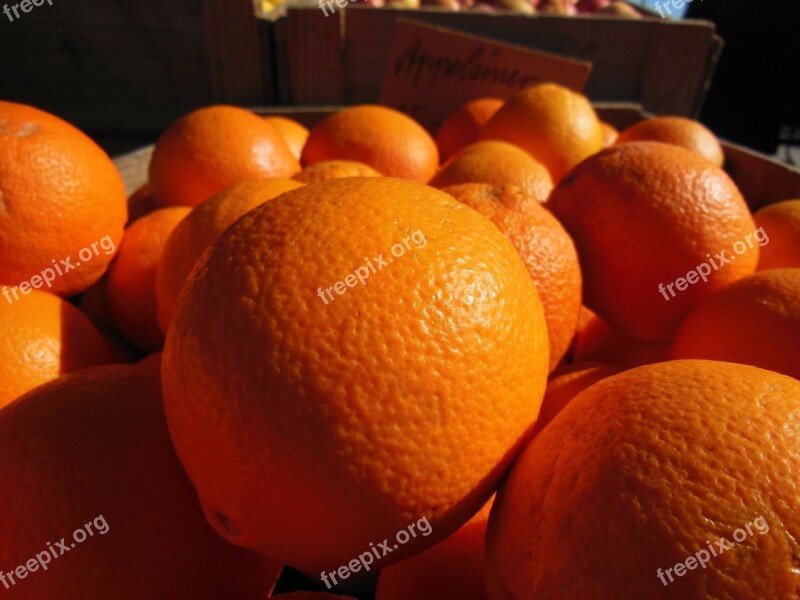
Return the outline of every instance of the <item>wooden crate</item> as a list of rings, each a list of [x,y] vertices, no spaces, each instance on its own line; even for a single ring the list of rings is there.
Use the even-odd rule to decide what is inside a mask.
[[[255,19],[252,0],[138,0],[134,2],[110,2],[106,0],[82,0],[78,2],[54,2],[52,6],[45,4],[12,23],[4,22],[0,29],[0,97],[33,105],[55,113],[84,129],[111,131],[158,131],[183,114],[202,105],[218,102],[261,105],[274,102],[272,75],[273,50],[260,42],[271,34],[270,26]],[[262,60],[268,61],[263,69]]]
[[[723,141],[726,159],[725,169],[738,186],[753,211],[762,206],[786,199],[800,198],[800,170],[743,147]],[[129,195],[147,180],[147,171],[152,150],[152,145],[114,159],[122,175]],[[620,129],[639,121],[646,115],[640,105],[629,103],[596,103],[595,107],[600,118]],[[278,114],[288,116],[299,121],[308,127],[312,127],[338,108],[328,107],[278,108],[272,107],[255,109],[260,114]]]
[[[304,105],[369,103],[378,101],[397,17],[410,18],[426,24],[446,27],[523,46],[544,50],[592,62],[594,67],[585,91],[594,101],[623,101],[640,103],[650,113],[697,116],[722,47],[722,40],[715,34],[714,25],[703,21],[636,20],[602,17],[565,17],[538,15],[459,13],[445,11],[359,8],[356,4],[325,17],[318,8],[289,9],[286,18],[275,23],[276,48],[286,54],[277,61],[288,69],[279,76],[279,96],[287,104]]]

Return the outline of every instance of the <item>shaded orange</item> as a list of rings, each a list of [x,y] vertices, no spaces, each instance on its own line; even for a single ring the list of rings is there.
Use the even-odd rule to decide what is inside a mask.
[[[554,182],[558,182],[577,164],[603,147],[602,133],[596,113],[586,97],[565,87],[552,83],[544,83],[531,86],[511,96],[482,129],[479,136],[483,140],[502,140],[519,146],[548,169]]]
[[[800,199],[779,202],[759,209],[754,215],[754,219],[757,226],[762,229],[760,243],[765,244],[760,248],[758,270],[763,270],[777,268],[800,268]]]
[[[518,187],[541,202],[545,201],[553,188],[552,180],[546,168],[522,150],[514,145],[498,141],[484,141],[467,146],[452,156],[430,182],[431,186],[440,188],[467,183],[480,183],[500,187],[509,185]]]
[[[374,600],[440,600],[450,598],[462,600],[486,600],[483,581],[483,572],[485,548],[485,534],[490,511],[493,501],[493,497],[466,523],[450,536],[424,552],[381,570]]]
[[[539,203],[535,202],[525,207],[524,211],[511,208],[518,204],[518,195],[478,184],[461,185],[443,189],[461,202],[478,211],[493,222],[515,247],[534,281],[543,305],[549,340],[549,371],[553,370],[564,356],[575,333],[581,304],[581,272],[575,247],[568,233],[553,215]]]
[[[698,121],[682,117],[668,116],[661,116],[643,120],[627,128],[620,133],[616,143],[620,144],[633,141],[653,141],[676,145],[689,150],[708,160],[717,166],[722,167],[724,160],[724,151],[719,141],[713,133]]]
[[[196,206],[214,194],[243,180],[273,177],[291,177],[301,168],[276,128],[264,119],[246,110],[232,106],[216,105],[197,110],[183,117],[169,127],[156,143],[150,166],[150,181],[156,202],[160,206]]]
[[[489,497],[535,421],[546,379],[548,344],[543,310],[534,284],[513,246],[487,218],[436,189],[405,180],[384,177],[338,179],[293,190],[250,211],[221,236],[189,279],[177,303],[163,356],[165,404],[174,444],[206,510],[207,518],[226,539],[246,547],[253,547],[318,577],[364,552],[370,542],[392,537],[411,522],[426,517],[434,532],[430,536],[413,538],[375,564],[377,570],[436,544],[469,519]],[[351,273],[379,255],[387,262],[360,283]]]
[[[773,269],[759,272],[731,284],[705,299],[687,316],[677,333],[672,346],[672,358],[703,358],[741,363],[768,369],[800,379],[800,269]]]
[[[58,553],[57,542],[63,535],[68,549],[49,565],[47,572],[31,572],[11,590],[27,598],[95,598],[107,600],[196,600],[200,598],[264,599],[280,572],[280,564],[226,543],[205,523],[199,503],[171,445],[165,421],[158,372],[125,365],[112,365],[84,370],[41,386],[0,412],[0,469],[6,483],[0,490],[0,536],[0,562],[4,565],[30,565],[29,559],[47,551],[49,539]],[[86,537],[81,543],[72,532],[82,528]]]
[[[350,177],[379,177],[382,175],[368,165],[357,161],[343,160],[330,160],[323,161],[304,167],[302,171],[293,177],[294,180],[305,184],[317,183],[331,179]]]
[[[273,178],[241,182],[215,195],[197,207],[175,227],[165,244],[156,271],[155,288],[157,304],[157,320],[162,331],[166,331],[179,293],[198,259],[219,237],[228,227],[251,209],[292,189],[303,187],[301,183],[289,179]]]
[[[127,229],[117,256],[109,271],[106,293],[109,315],[114,326],[126,339],[143,352],[155,351],[163,345],[164,337],[157,320],[156,287],[156,270],[168,238],[179,222],[191,212],[190,207],[172,207],[157,210],[139,219]]]
[[[127,217],[125,189],[122,180],[113,163],[100,147],[78,129],[55,116],[27,105],[0,101],[0,284],[18,285],[29,281],[46,269],[54,269],[49,292],[65,297],[79,293],[101,278],[114,254],[101,254],[75,268],[63,265],[64,274],[56,276],[63,259],[75,267],[80,251],[107,236],[115,248],[121,238]]]
[[[773,372],[731,363],[691,360],[646,365],[604,379],[578,394],[524,451],[499,492],[487,531],[487,585],[490,599],[533,600],[564,598],[645,598],[649,599],[732,598],[739,600],[790,599],[797,593],[796,568],[800,503],[795,487],[800,466],[800,381]],[[695,556],[694,569],[673,570],[703,548],[708,556],[703,569]],[[733,546],[713,557],[707,549],[722,538]],[[664,571],[672,568],[671,583]],[[744,530],[750,524],[752,536]]]
[[[299,161],[305,144],[309,135],[309,130],[304,126],[295,120],[290,118],[279,116],[265,116],[264,120],[274,126],[287,145],[292,155]]]
[[[151,187],[149,183],[145,183],[136,190],[128,199],[127,205],[128,209],[128,221],[125,226],[129,225],[134,221],[154,211],[157,207],[153,196]]]
[[[534,432],[534,436],[545,428],[568,403],[577,394],[599,381],[624,370],[621,366],[602,362],[577,362],[558,368],[552,375],[548,382],[538,420]]]
[[[573,354],[573,360],[577,362],[590,361],[599,361],[627,367],[637,366],[669,360],[671,341],[657,342],[649,342],[637,340],[620,333],[598,316],[594,316],[577,332]]]
[[[374,105],[359,105],[342,110],[326,118],[312,129],[303,151],[302,162],[305,166],[328,160],[350,160],[364,163],[386,176],[404,178],[424,183],[428,182],[435,172],[439,163],[438,151],[434,141],[424,128],[410,117],[391,108]]]
[[[717,289],[754,271],[758,258],[758,245],[754,244],[725,265],[720,260],[716,271],[707,263],[709,274],[705,283],[696,275],[694,285],[684,282],[682,291],[673,284],[718,253],[727,252],[727,259],[733,255],[733,245],[753,236],[755,223],[737,187],[724,171],[686,149],[657,142],[632,142],[607,148],[578,166],[554,189],[547,204],[572,236],[579,253],[584,276],[585,304],[616,329],[627,336],[646,341],[664,341],[672,338],[680,322],[697,302]]]
[[[469,101],[451,113],[442,123],[436,133],[435,138],[441,161],[444,161],[462,148],[477,141],[480,130],[505,102],[501,98],[485,97]]]
[[[615,128],[609,124],[601,120],[599,123],[601,130],[603,146],[606,147],[613,145],[617,140],[619,135],[619,131]]]
[[[0,409],[24,393],[63,374],[82,369],[89,366],[113,362],[113,355],[98,331],[83,313],[65,300],[43,291],[29,289],[27,295],[16,288],[4,288],[0,301],[0,371]]]

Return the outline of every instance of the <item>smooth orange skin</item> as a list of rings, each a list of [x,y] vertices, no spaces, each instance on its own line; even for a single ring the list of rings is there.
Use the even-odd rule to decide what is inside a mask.
[[[30,290],[29,296],[18,291],[19,299],[9,304],[5,297],[0,297],[0,385],[0,409],[26,392],[61,375],[95,365],[113,362],[111,351],[96,328],[81,311],[66,301],[52,294],[38,290]],[[9,287],[9,294],[14,298]]]
[[[278,116],[267,116],[263,119],[272,125],[278,132],[284,140],[295,159],[299,161],[301,157],[303,148],[306,142],[310,132],[305,126],[294,120],[286,117]]]
[[[170,234],[165,244],[156,270],[155,289],[157,305],[157,321],[162,332],[167,330],[178,295],[198,259],[219,237],[228,227],[251,209],[288,191],[302,186],[301,182],[280,178],[271,178],[240,182],[213,196],[191,211],[188,216],[180,221]]]
[[[653,141],[676,145],[692,151],[708,160],[718,167],[722,167],[724,160],[724,151],[719,141],[713,133],[698,121],[682,117],[666,116],[660,116],[641,121],[625,129],[619,134],[616,143],[620,144],[635,141]]]
[[[649,342],[633,339],[618,332],[602,319],[596,315],[576,333],[573,355],[574,362],[597,361],[606,362],[627,367],[639,366],[669,360],[670,355],[671,341],[657,342]]]
[[[300,165],[275,127],[264,119],[244,109],[231,106],[217,105],[197,110],[185,116],[169,127],[157,141],[150,165],[150,182],[156,203],[161,207],[176,206],[196,206],[213,195],[243,180],[273,177],[290,178],[300,170]]]
[[[108,235],[116,247],[122,236],[127,214],[124,184],[113,163],[100,147],[75,127],[53,115],[26,105],[0,101],[0,284],[19,285],[53,266],[53,262],[71,257],[74,266],[79,252]],[[114,255],[102,254],[55,278],[49,291],[65,298],[81,292],[102,277]]]
[[[456,597],[460,600],[486,600],[483,582],[486,528],[493,498],[474,516],[449,537],[424,552],[382,570],[378,581],[375,600],[439,600]]]
[[[106,293],[109,315],[114,326],[128,341],[144,352],[152,352],[162,347],[165,339],[157,321],[156,284],[156,269],[169,236],[176,227],[192,210],[187,207],[173,207],[157,210],[139,219],[128,228],[117,256],[109,271]]]
[[[12,589],[22,598],[94,598],[108,600],[188,600],[229,598],[263,600],[272,588],[282,565],[226,543],[207,525],[192,488],[171,446],[163,412],[158,371],[123,365],[112,365],[84,370],[43,385],[0,411],[0,469],[5,483],[0,490],[0,536],[0,561],[9,570],[27,561],[64,536],[69,546],[74,531],[102,515],[109,529],[104,535],[94,528],[94,534],[51,563],[47,572],[32,572]]]
[[[128,199],[128,220],[126,227],[133,223],[136,220],[154,211],[157,207],[153,196],[151,187],[149,183],[145,183],[136,190]]]
[[[303,151],[301,163],[305,166],[328,160],[350,160],[364,163],[387,177],[399,177],[425,183],[434,175],[439,163],[439,157],[435,142],[425,129],[410,117],[396,110],[376,105],[359,105],[342,110],[328,117],[312,129]]]
[[[107,277],[103,277],[80,295],[77,301],[77,306],[89,319],[94,325],[107,344],[114,358],[111,362],[124,363],[132,363],[141,358],[141,353],[135,348],[115,329],[109,314],[107,296]]]
[[[732,599],[740,600],[787,599],[795,597],[797,588],[796,561],[800,507],[796,474],[800,468],[800,382],[787,376],[747,366],[709,361],[673,361],[635,368],[602,380],[577,395],[523,452],[499,493],[490,516],[487,537],[487,588],[490,600],[551,600],[567,598]],[[756,529],[734,548],[709,559],[705,569],[688,570],[665,587],[656,572],[670,568],[721,537],[733,541],[733,532],[761,515],[770,529],[762,536]]]
[[[312,164],[304,167],[302,171],[293,177],[294,180],[305,184],[319,183],[326,180],[348,177],[379,177],[382,175],[371,167],[361,162],[349,160],[329,160]]]
[[[532,85],[511,96],[482,129],[479,136],[480,140],[501,140],[519,146],[548,169],[554,182],[560,181],[573,167],[586,158],[603,148],[602,133],[597,115],[586,97],[560,85],[551,83]]]
[[[505,186],[516,186],[542,202],[546,201],[553,188],[552,180],[547,169],[524,151],[514,145],[498,141],[483,141],[467,146],[452,156],[437,173],[430,183],[432,187],[442,188],[467,183],[482,183],[498,187]]]
[[[654,142],[632,142],[605,149],[575,168],[553,191],[546,204],[570,233],[578,250],[584,275],[585,304],[621,333],[642,341],[666,341],[672,338],[681,321],[697,302],[721,287],[754,272],[758,259],[759,244],[755,243],[732,261],[712,269],[707,282],[698,281],[671,297],[666,287],[708,261],[708,256],[725,251],[730,259],[734,244],[754,235],[755,223],[741,194],[725,172],[693,153],[680,147]],[[662,283],[665,287],[668,301],[658,289]]]
[[[435,138],[441,161],[445,161],[462,148],[477,141],[480,130],[505,102],[501,98],[485,97],[469,101],[450,114],[442,123],[436,133]]]
[[[703,301],[687,316],[677,333],[671,349],[672,358],[703,358],[741,363],[775,371],[800,380],[800,269],[772,269],[754,274],[725,287]]]
[[[614,144],[617,140],[619,136],[619,131],[615,128],[609,124],[601,120],[599,123],[601,130],[602,138],[604,147],[608,147]]]
[[[568,233],[553,215],[538,202],[526,206],[524,211],[515,209],[519,196],[486,186],[476,189],[476,185],[468,185],[447,187],[442,189],[461,202],[476,210],[492,221],[515,247],[534,281],[544,308],[550,348],[549,369],[553,371],[564,356],[576,331],[581,304],[581,272],[576,249]]]
[[[163,361],[165,404],[174,445],[202,501],[209,521],[230,542],[258,549],[314,576],[349,562],[374,541],[393,536],[412,521],[427,517],[434,533],[414,538],[380,561],[379,569],[428,548],[466,522],[490,495],[536,420],[546,379],[548,344],[543,310],[534,284],[513,246],[489,220],[444,193],[410,181],[384,177],[338,179],[293,190],[250,211],[223,234],[191,276],[181,294],[167,336]],[[395,260],[326,304],[317,294],[378,253]],[[410,232],[421,232],[425,241],[398,258],[386,254]]]
[[[760,250],[758,271],[777,268],[800,268],[800,198],[776,203],[759,209],[754,215],[756,225],[763,228],[769,239]]]
[[[548,382],[538,420],[534,432],[535,436],[544,429],[569,402],[574,397],[588,387],[601,380],[616,374],[624,370],[623,366],[608,363],[596,362],[575,362],[575,363],[561,367],[554,372]]]

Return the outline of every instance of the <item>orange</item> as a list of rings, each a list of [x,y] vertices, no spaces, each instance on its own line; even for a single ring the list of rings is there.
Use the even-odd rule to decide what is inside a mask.
[[[670,342],[649,342],[637,340],[620,333],[599,317],[594,316],[577,332],[573,354],[573,360],[577,362],[586,361],[600,361],[628,367],[638,366],[668,360],[670,353]]]
[[[763,270],[777,268],[800,268],[800,199],[780,202],[759,209],[754,215],[754,219],[762,234],[760,242],[762,245],[759,257],[758,270]]]
[[[0,284],[27,286],[33,277],[46,278],[48,291],[66,297],[79,293],[101,278],[114,254],[96,251],[99,245],[116,247],[121,238],[127,217],[125,189],[122,180],[113,163],[100,147],[75,127],[53,115],[26,105],[0,101]]]
[[[643,120],[627,128],[620,133],[616,143],[624,143],[634,141],[650,141],[661,142],[680,146],[696,153],[719,167],[724,164],[724,152],[720,143],[714,134],[699,122],[688,118],[671,116],[661,116]]]
[[[596,382],[616,374],[623,370],[621,366],[608,363],[596,362],[577,362],[560,368],[553,373],[548,383],[534,434],[539,434],[569,402],[576,395]]]
[[[633,142],[611,147],[586,160],[555,188],[546,204],[565,226],[575,242],[583,269],[586,305],[624,335],[646,341],[663,341],[671,339],[682,319],[699,300],[727,284],[753,272],[758,259],[758,245],[754,239],[755,224],[744,200],[733,182],[721,169],[683,148],[655,142]]]
[[[272,125],[279,133],[288,147],[292,155],[299,161],[302,154],[302,150],[309,135],[309,130],[304,126],[295,120],[286,117],[278,116],[267,116],[263,119]]]
[[[479,138],[485,140],[502,140],[519,146],[548,169],[554,182],[558,182],[577,164],[603,147],[602,133],[596,113],[585,96],[557,84],[545,83],[531,86],[511,96],[482,129]]]
[[[100,334],[88,319],[73,305],[54,295],[38,290],[28,290],[26,294],[17,288],[2,286],[2,297],[0,301],[0,329],[3,333],[0,343],[0,409],[22,394],[61,375],[93,365],[113,362],[112,354]]]
[[[439,188],[466,183],[480,183],[498,186],[512,185],[520,188],[528,194],[535,197],[541,202],[545,201],[553,188],[552,180],[547,169],[518,147],[500,141],[484,141],[467,146],[451,157],[431,181],[429,185]]]
[[[305,184],[317,183],[331,179],[349,177],[379,177],[382,175],[372,168],[365,164],[357,161],[343,160],[329,160],[320,162],[307,166],[299,173],[293,177],[294,180]]]
[[[450,114],[442,123],[436,133],[435,138],[441,161],[446,160],[460,149],[477,141],[480,130],[504,103],[503,99],[491,97],[484,97],[469,101]]]
[[[796,493],[800,456],[800,381],[754,367],[710,361],[673,361],[635,368],[600,381],[576,396],[524,451],[497,496],[487,531],[487,585],[490,599],[549,600],[569,598],[684,599],[728,598],[740,600],[788,599],[797,597],[796,533],[800,527],[800,498]]]
[[[619,131],[615,128],[609,124],[601,120],[599,123],[601,130],[603,146],[606,147],[613,145],[617,140],[619,135]]]
[[[165,403],[173,441],[211,522],[228,541],[256,549],[320,578],[370,550],[370,543],[397,539],[398,548],[378,549],[372,572],[440,542],[467,520],[486,502],[536,419],[546,379],[548,343],[543,311],[533,282],[513,246],[488,219],[438,190],[410,181],[384,177],[338,179],[293,190],[250,211],[225,232],[194,271],[179,298],[167,336],[163,360]],[[429,524],[434,533],[420,536],[421,522]]]
[[[342,110],[326,118],[312,129],[303,151],[302,162],[305,166],[328,160],[350,160],[364,163],[385,176],[400,177],[424,183],[430,180],[440,163],[436,144],[426,130],[409,116],[390,108],[373,105],[360,105]]]
[[[152,194],[152,190],[149,183],[145,183],[136,190],[128,199],[127,208],[128,206],[128,221],[126,226],[131,224],[134,221],[152,212],[157,208]]]
[[[672,358],[705,358],[747,364],[775,371],[800,380],[800,269],[772,269],[751,275],[720,290],[700,303],[687,317],[679,329],[672,346]]]
[[[76,304],[83,313],[93,323],[108,346],[114,358],[111,362],[128,363],[134,362],[140,358],[140,354],[115,328],[109,315],[107,295],[107,277],[103,277],[80,295]]]
[[[5,484],[0,491],[0,536],[0,564],[5,566],[8,589],[24,598],[99,598],[110,600],[188,600],[228,598],[263,600],[281,569],[277,563],[224,542],[206,523],[198,502],[171,445],[163,412],[158,372],[129,366],[113,365],[85,370],[59,379],[28,393],[0,413],[0,468]]]
[[[246,110],[230,106],[212,106],[197,110],[185,116],[169,127],[157,141],[150,165],[150,181],[156,202],[160,206],[196,206],[211,196],[242,180],[272,177],[291,177],[300,170],[299,164],[275,127],[262,118]]]
[[[522,259],[535,283],[543,305],[549,340],[549,370],[553,370],[564,356],[576,330],[581,303],[581,272],[575,247],[569,235],[555,217],[540,204],[534,203],[526,208],[525,212],[513,209],[503,202],[506,197],[515,202],[514,196],[497,194],[490,189],[476,190],[474,184],[444,188],[452,196],[489,218],[512,243]]]
[[[172,231],[192,210],[187,207],[173,207],[157,210],[139,219],[127,229],[117,257],[109,271],[106,295],[110,320],[119,332],[136,347],[145,352],[155,351],[163,345],[164,338],[157,320],[156,288],[156,270],[163,250]]]
[[[254,207],[285,192],[303,186],[299,182],[278,178],[244,181],[213,196],[197,207],[174,228],[165,243],[156,271],[155,286],[158,322],[162,331],[166,331],[179,293],[199,257],[212,245],[225,229]]]
[[[375,600],[441,600],[451,598],[462,600],[486,600],[483,581],[483,571],[485,548],[484,538],[492,502],[490,499],[481,510],[453,534],[426,551],[382,570],[378,582]]]

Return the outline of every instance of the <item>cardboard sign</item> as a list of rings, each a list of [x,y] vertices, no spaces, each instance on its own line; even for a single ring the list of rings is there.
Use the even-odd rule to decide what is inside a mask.
[[[591,70],[591,63],[566,58],[544,52],[498,42],[444,28],[429,26],[398,18],[388,66],[383,85],[380,103],[406,112],[431,131],[435,131],[444,118],[467,101],[484,96],[507,97],[529,85],[544,81],[552,81],[581,92]]]

